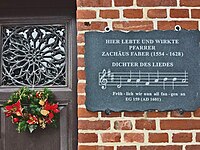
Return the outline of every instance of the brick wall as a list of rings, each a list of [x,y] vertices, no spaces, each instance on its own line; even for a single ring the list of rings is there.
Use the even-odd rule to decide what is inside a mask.
[[[85,74],[84,51],[84,33],[90,31],[103,31],[107,26],[112,30],[124,30],[128,31],[137,30],[174,30],[175,26],[179,25],[184,29],[195,30],[200,29],[200,0],[77,0],[77,26],[78,34],[77,38],[78,44],[78,120],[78,130],[79,134],[78,139],[78,146],[79,150],[200,150],[200,110],[193,112],[186,112],[181,115],[177,111],[167,112],[129,112],[113,113],[108,116],[102,112],[88,112],[85,107],[84,103],[86,98],[85,89]]]

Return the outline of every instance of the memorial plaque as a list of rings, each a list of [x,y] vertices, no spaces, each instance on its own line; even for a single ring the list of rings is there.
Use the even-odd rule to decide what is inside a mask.
[[[135,111],[156,110],[163,111],[181,109],[188,111],[193,111],[200,107],[199,87],[200,85],[200,31],[166,31],[134,32],[125,33],[125,32],[114,31],[105,33],[95,32],[90,32],[86,33],[86,51],[85,55],[86,65],[86,106],[89,111],[103,111],[107,110],[116,111]]]

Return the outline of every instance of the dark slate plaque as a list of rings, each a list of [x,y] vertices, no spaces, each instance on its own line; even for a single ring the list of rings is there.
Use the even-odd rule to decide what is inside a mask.
[[[157,110],[163,111],[170,110],[182,109],[186,111],[193,111],[200,107],[199,89],[200,81],[200,31],[162,31],[140,32],[131,32],[127,33],[115,31],[116,32],[105,32],[107,33],[92,32],[86,33],[86,52],[85,56],[86,62],[86,106],[89,111],[103,111],[107,110],[116,111],[132,111]]]

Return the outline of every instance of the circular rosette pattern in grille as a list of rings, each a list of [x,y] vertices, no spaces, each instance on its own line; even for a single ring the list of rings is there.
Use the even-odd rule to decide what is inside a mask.
[[[2,64],[2,85],[8,86],[13,85],[26,86],[24,85],[31,86],[39,86],[50,85],[48,86],[57,85],[66,85],[66,42],[65,38],[66,34],[65,25],[42,26],[38,25],[33,26],[26,26],[8,27],[10,26],[3,27],[3,41]]]

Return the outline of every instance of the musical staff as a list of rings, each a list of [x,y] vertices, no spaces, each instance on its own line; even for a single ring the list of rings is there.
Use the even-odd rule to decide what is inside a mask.
[[[139,87],[143,86],[154,87],[161,87],[165,90],[167,87],[171,87],[173,90],[177,87],[187,87],[188,85],[188,74],[186,71],[182,72],[158,72],[160,71],[154,72],[143,72],[139,70],[138,72],[128,71],[130,72],[113,72],[109,69],[107,72],[104,68],[102,72],[99,72],[99,86],[103,89],[105,90],[108,87],[115,87],[119,88],[124,87]]]

